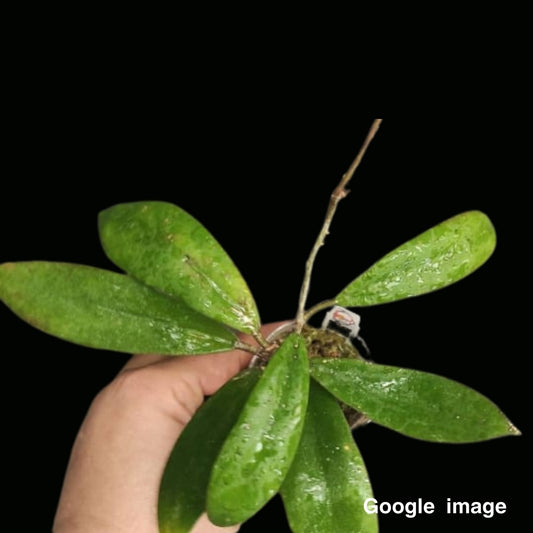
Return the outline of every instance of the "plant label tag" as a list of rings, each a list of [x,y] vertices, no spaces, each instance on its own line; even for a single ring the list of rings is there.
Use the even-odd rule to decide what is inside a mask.
[[[334,306],[331,310],[327,312],[322,323],[322,329],[325,329],[332,323],[339,327],[349,330],[349,338],[357,338],[360,330],[360,323],[361,319],[359,315],[340,306]]]

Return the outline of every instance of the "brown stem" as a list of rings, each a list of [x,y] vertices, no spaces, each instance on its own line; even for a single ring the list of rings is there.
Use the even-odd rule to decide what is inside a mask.
[[[338,204],[348,193],[346,186],[354,174],[360,163],[370,143],[374,137],[383,119],[375,119],[372,124],[368,133],[356,157],[334,190],[331,196],[323,225],[306,263],[304,278],[301,289],[296,320],[296,331],[301,332],[305,321],[305,307],[309,291],[311,275],[315,260],[319,250],[323,246],[326,236],[328,235],[330,226]]]

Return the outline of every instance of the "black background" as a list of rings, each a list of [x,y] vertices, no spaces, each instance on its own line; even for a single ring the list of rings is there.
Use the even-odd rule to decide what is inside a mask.
[[[451,529],[458,531],[506,531],[523,522],[526,516],[530,441],[526,408],[529,404],[529,236],[531,227],[525,213],[527,191],[523,180],[530,169],[524,164],[527,134],[516,117],[434,116],[422,113],[385,119],[333,221],[332,232],[318,256],[309,300],[310,304],[330,298],[379,257],[425,229],[466,209],[481,209],[491,217],[498,235],[497,249],[487,264],[467,279],[432,295],[361,310],[363,335],[375,361],[437,373],[469,385],[494,400],[525,435],[466,445],[431,444],[410,439],[373,424],[358,430],[355,435],[368,469],[376,498],[393,502],[422,498],[436,503],[436,514],[416,519],[380,516],[381,531]],[[96,226],[96,213],[115,203],[137,200],[164,200],[176,203],[194,215],[211,231],[234,260],[254,294],[264,322],[294,318],[305,261],[322,222],[329,196],[358,150],[372,119],[345,108],[340,113],[321,104],[319,117],[311,102],[293,99],[273,104],[263,97],[243,102],[181,97],[175,105],[163,104],[152,94],[148,102],[124,89],[117,91],[77,78],[69,85],[36,94],[25,85],[19,87],[8,128],[1,212],[2,241],[0,262],[37,259],[74,262],[114,269],[100,248]],[[2,306],[4,400],[3,443],[9,506],[27,521],[38,520],[46,531],[50,527],[73,439],[93,396],[110,381],[129,356],[87,349],[63,342],[30,328]],[[508,513],[491,519],[445,516],[444,507],[447,496],[455,500],[506,502]],[[267,523],[280,532],[288,530],[280,501],[276,499],[241,529],[252,532]],[[28,499],[40,507],[39,513],[28,513]]]

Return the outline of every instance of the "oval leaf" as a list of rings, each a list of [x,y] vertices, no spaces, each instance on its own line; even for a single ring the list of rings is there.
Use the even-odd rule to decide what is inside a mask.
[[[364,463],[342,411],[336,399],[312,379],[310,389],[309,402],[302,435],[297,453],[281,489],[281,493],[291,529],[294,533],[352,533],[357,532],[372,533],[377,532],[377,518],[375,514],[367,514],[364,510],[364,500],[372,497],[372,490]]]
[[[425,372],[370,363],[354,359],[312,360],[311,375],[340,400],[368,416],[372,421],[408,436],[428,441],[458,443],[482,441],[497,437],[520,434],[495,404],[479,393],[455,381]]]
[[[99,213],[99,229],[102,245],[108,257],[118,266],[137,279],[168,294],[182,298],[189,306],[203,314],[243,332],[255,333],[259,328],[259,316],[251,293],[233,262],[215,239],[197,220],[177,206],[164,202],[137,202],[116,205]]]
[[[156,292],[127,276],[87,266],[37,261],[32,262],[6,263],[0,266],[0,298],[21,318],[36,328],[65,340],[90,347],[129,353],[155,353],[163,355],[192,354],[225,351],[233,348],[237,338],[222,325],[196,312],[178,300]]]
[[[295,455],[300,438],[308,400],[309,378],[307,353],[303,339],[298,334],[290,334],[269,362],[261,378],[253,390],[234,427],[230,433],[214,465],[208,490],[207,501],[208,516],[215,525],[224,526],[240,523],[251,517],[277,493]]]
[[[351,283],[337,296],[336,301],[341,306],[348,307],[369,306],[398,300],[434,291],[458,281],[480,267],[490,256],[495,248],[496,238],[494,228],[486,215],[478,211],[470,211],[458,215],[430,229],[387,254]]]
[[[262,373],[256,368],[246,370],[228,382],[203,404],[182,432],[170,456],[161,482],[158,509],[160,533],[188,533],[206,508],[206,493],[212,466],[229,432],[235,423],[240,412],[253,387]]]

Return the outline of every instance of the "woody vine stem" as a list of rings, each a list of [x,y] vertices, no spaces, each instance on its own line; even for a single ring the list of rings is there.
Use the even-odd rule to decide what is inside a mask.
[[[345,187],[353,176],[361,161],[368,147],[381,125],[382,119],[375,119],[372,124],[366,137],[356,157],[332,193],[327,210],[323,225],[306,263],[303,283],[301,289],[296,320],[296,331],[301,332],[306,320],[315,313],[334,304],[334,301],[323,302],[315,306],[305,314],[305,307],[309,291],[311,276],[315,260],[319,250],[323,245],[328,234],[331,223],[339,202],[350,192]]]

